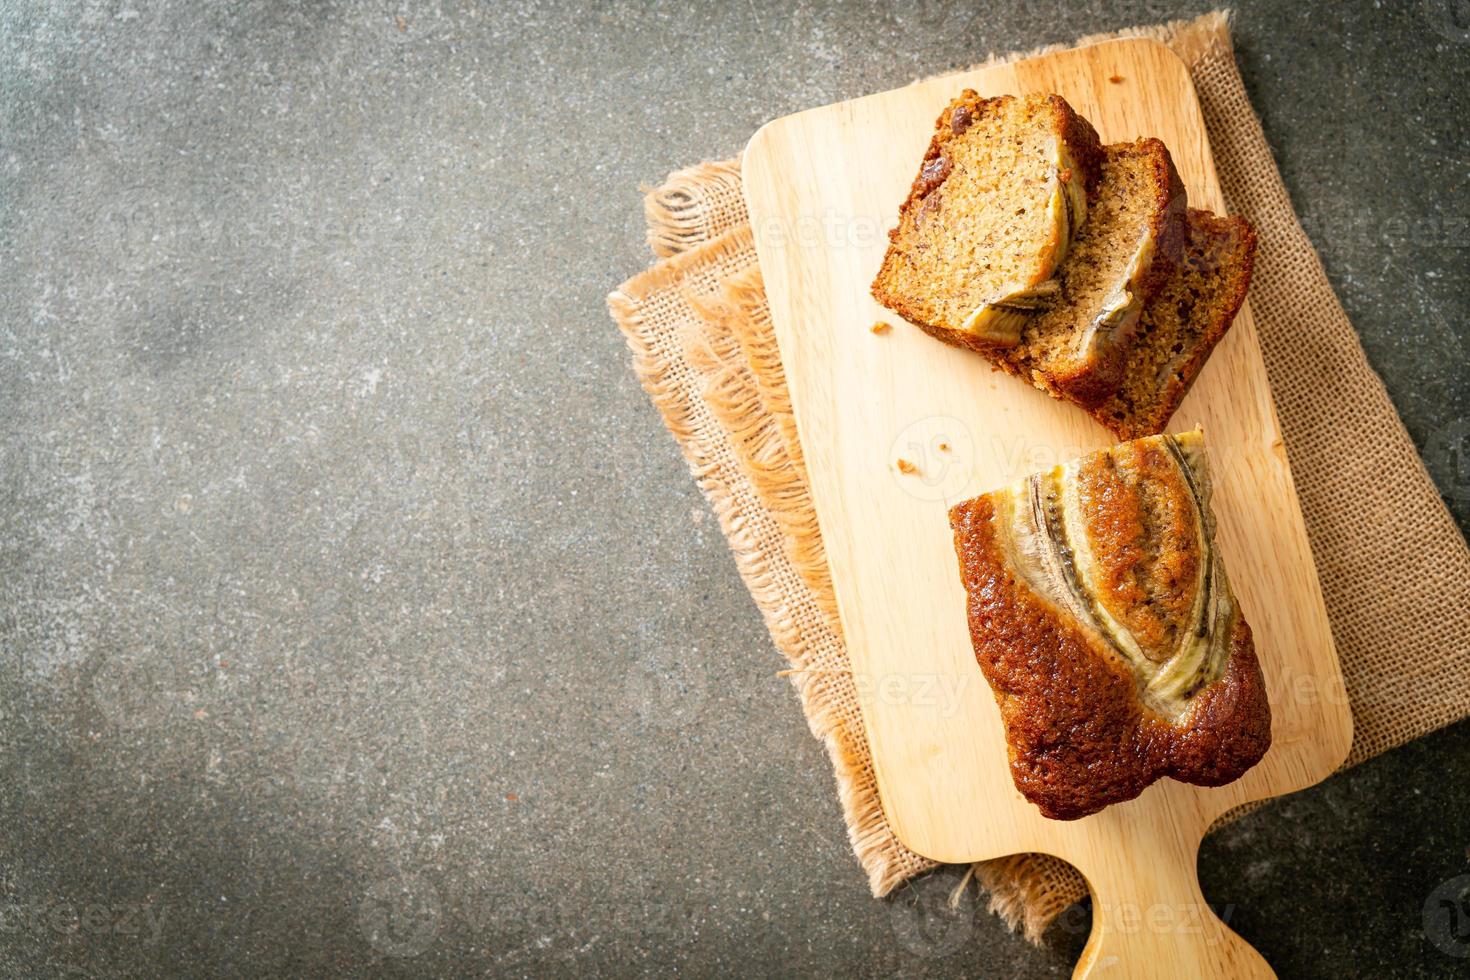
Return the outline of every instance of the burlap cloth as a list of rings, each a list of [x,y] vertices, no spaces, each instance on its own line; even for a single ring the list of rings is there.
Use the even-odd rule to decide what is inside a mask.
[[[1152,36],[1174,47],[1192,71],[1229,209],[1255,223],[1261,242],[1250,298],[1356,721],[1349,766],[1470,714],[1470,553],[1360,345],[1293,210],[1236,67],[1225,13],[1216,14],[1107,36]],[[877,896],[936,865],[902,846],[888,827],[879,798],[791,411],[742,196],[739,162],[734,160],[677,171],[645,197],[649,243],[660,261],[610,294],[609,305],[633,352],[635,371],[669,427],[720,521],[741,572],[789,669],[812,731],[828,747],[852,845]],[[972,869],[998,914],[1035,941],[1056,915],[1088,892],[1078,871],[1054,857],[1030,854],[983,862]],[[990,59],[995,64],[1039,52]]]

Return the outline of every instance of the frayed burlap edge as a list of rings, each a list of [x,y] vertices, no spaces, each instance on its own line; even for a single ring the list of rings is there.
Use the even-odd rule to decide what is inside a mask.
[[[739,343],[705,319],[711,304],[730,300],[720,292],[721,282],[756,262],[749,227],[731,229],[697,250],[679,254],[630,281],[608,297],[609,308],[632,350],[634,372],[681,448],[730,545],[739,572],[761,612],[775,644],[790,664],[789,674],[812,732],[825,746],[837,777],[838,791],[850,842],[876,896],[885,894],[897,884],[936,865],[898,845],[881,806],[851,674],[833,616],[818,599],[789,556],[785,529],[803,521],[780,523],[766,507],[742,461],[742,453],[771,453],[781,437],[772,416],[762,414],[753,381],[735,359]],[[754,421],[739,424],[737,439],[718,422],[712,402],[720,405],[727,419],[741,413]],[[650,330],[649,318],[656,318],[668,329]],[[809,497],[803,511],[812,513]]]
[[[835,593],[814,508],[781,361],[771,324],[758,265],[722,285],[720,298],[709,305],[708,319],[726,332],[734,345],[726,383],[710,391],[708,399],[713,413],[733,439],[735,448],[757,493],[785,532],[786,554],[811,591],[835,632],[840,635]],[[762,420],[760,425],[752,424],[752,415]]]
[[[743,189],[738,158],[732,161],[705,163],[671,175],[661,186],[647,190],[645,197],[645,213],[648,245],[657,257],[669,257],[714,239],[742,222],[728,217],[743,213]]]

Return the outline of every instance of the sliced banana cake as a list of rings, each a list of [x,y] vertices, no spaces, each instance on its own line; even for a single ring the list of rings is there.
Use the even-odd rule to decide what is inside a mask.
[[[1059,288],[1054,276],[1087,218],[1090,197],[1095,196],[1102,160],[1096,131],[1058,95],[984,98],[967,89],[940,112],[931,141],[901,211],[872,291],[878,301],[943,341],[974,349],[1015,345],[1028,313],[1055,301]]]
[[[997,367],[1082,408],[1122,439],[1162,432],[1242,304],[1252,272],[1256,235],[1245,221],[1188,208],[1185,189],[1166,146],[1152,137],[1100,147],[1093,127],[1058,96],[982,98],[967,89],[939,115],[933,137],[900,214],[872,292],[877,300],[943,342],[977,351]]]

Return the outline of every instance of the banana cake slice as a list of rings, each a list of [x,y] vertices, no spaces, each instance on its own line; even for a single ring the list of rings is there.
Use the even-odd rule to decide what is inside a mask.
[[[1098,194],[1059,274],[1060,294],[1056,303],[1026,319],[1018,345],[991,354],[999,365],[1052,394],[1091,409],[1120,388],[1144,307],[1157,294],[1178,262],[1183,237],[1186,194],[1165,144],[1152,138],[1104,147]]]
[[[973,647],[1001,711],[1014,784],[1049,819],[1075,819],[1136,796],[1164,775],[1194,785],[1219,786],[1237,779],[1260,760],[1271,744],[1271,713],[1251,633],[1232,592],[1217,548],[1202,433],[1198,431],[1131,440],[960,504],[950,510]]]
[[[1053,304],[1060,294],[1055,274],[1087,218],[1090,198],[1096,191],[1100,170],[1100,147],[1095,130],[1058,95],[984,98],[967,89],[940,113],[927,151],[900,214],[871,293],[881,303],[943,341],[975,349],[1014,345],[1030,312]]]
[[[1210,354],[1229,329],[1246,296],[1253,268],[1257,237],[1251,226],[1240,217],[1222,217],[1203,210],[1188,210],[1183,255],[1154,299],[1144,309],[1122,382],[1106,400],[1090,410],[1094,417],[1121,439],[1131,439],[1162,431],[1198,376]]]

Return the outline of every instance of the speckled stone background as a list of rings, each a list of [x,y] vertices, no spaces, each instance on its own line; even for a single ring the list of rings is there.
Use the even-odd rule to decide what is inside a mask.
[[[809,734],[712,518],[631,373],[602,297],[647,262],[636,186],[690,161],[733,154],[762,121],[1015,49],[1206,9],[1156,0],[822,6],[773,3],[213,3],[0,2],[0,971],[4,977],[621,975],[1066,976],[1089,927],[1078,908],[1034,950],[973,904],[941,912],[953,873],[874,902],[847,845],[827,761]],[[1337,288],[1462,527],[1470,522],[1470,370],[1466,357],[1470,23],[1463,2],[1241,3],[1238,57],[1287,181]],[[1206,895],[1288,977],[1465,976],[1470,962],[1470,725],[1460,725],[1263,810],[1210,840],[1200,859]]]

